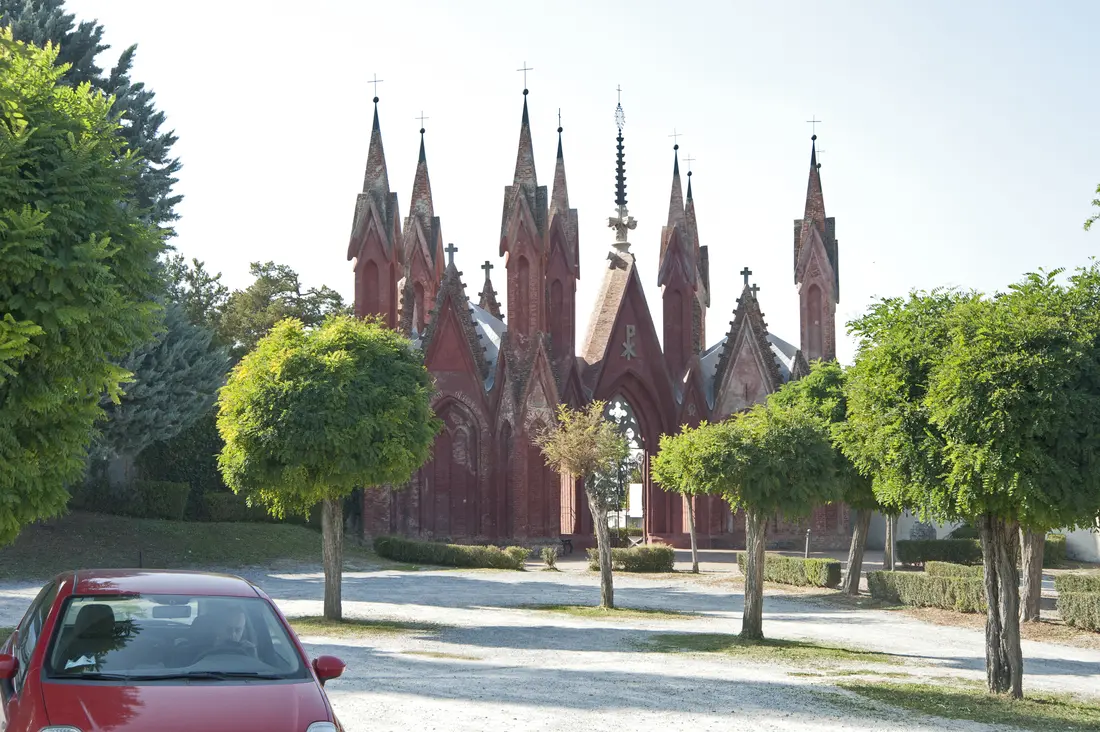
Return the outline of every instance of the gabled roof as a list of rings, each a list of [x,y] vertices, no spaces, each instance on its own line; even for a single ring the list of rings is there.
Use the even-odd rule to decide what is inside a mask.
[[[496,368],[502,341],[506,328],[502,320],[471,301],[470,307],[479,342],[484,348],[485,357],[488,367],[488,374],[484,382],[486,391],[490,391],[493,387],[496,373]]]
[[[426,355],[439,332],[440,324],[445,322],[445,309],[449,307],[454,309],[463,337],[470,349],[470,353],[480,378],[484,381],[489,378],[489,366],[486,356],[487,345],[481,342],[469,299],[467,299],[461,275],[452,261],[447,266],[436,298],[435,313],[425,330],[422,340],[422,349]]]
[[[755,344],[755,350],[760,354],[767,354],[762,363],[764,377],[769,391],[776,391],[785,381],[772,343],[757,299],[749,286],[745,285],[736,307],[730,330],[725,338],[715,370],[714,381],[715,394],[724,382],[737,348],[746,338]]]
[[[581,357],[590,365],[595,364],[603,358],[613,331],[616,318],[635,267],[634,257],[628,252],[613,251],[608,254],[605,275],[595,305],[581,353]]]

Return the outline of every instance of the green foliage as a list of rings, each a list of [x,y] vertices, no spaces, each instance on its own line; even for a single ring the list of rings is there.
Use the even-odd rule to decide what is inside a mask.
[[[1100,591],[1095,592],[1072,592],[1060,593],[1057,602],[1057,608],[1064,622],[1072,626],[1093,631],[1100,632]]]
[[[217,431],[215,420],[217,411],[213,407],[191,425],[169,440],[154,443],[141,452],[135,461],[139,474],[148,479],[188,483],[192,486],[191,504],[187,515],[196,518],[204,515],[204,496],[210,494],[227,493],[229,489],[225,485],[217,465],[217,456],[224,444]]]
[[[1043,563],[1044,568],[1054,568],[1059,566],[1067,560],[1067,549],[1066,536],[1063,534],[1048,533],[1045,537]]]
[[[556,569],[556,562],[558,555],[557,547],[543,547],[541,551],[541,556],[545,564],[547,569]]]
[[[842,567],[840,561],[829,559],[807,559],[776,554],[765,554],[764,577],[765,581],[792,585],[836,588],[841,583]],[[742,574],[746,573],[747,557],[746,552],[737,552],[738,567]]]
[[[983,577],[934,576],[923,572],[883,571],[874,571],[867,574],[870,593],[874,599],[921,607],[935,607],[962,612],[986,612],[984,581]]]
[[[143,480],[134,482],[122,489],[113,489],[104,481],[89,482],[75,491],[72,500],[72,509],[137,518],[152,518],[179,521],[183,519],[187,508],[190,486],[185,483]]]
[[[984,577],[984,566],[980,565],[968,565],[937,561],[928,561],[924,563],[924,571],[928,576],[947,577],[975,577],[980,578]]]
[[[231,492],[212,492],[204,494],[201,498],[202,506],[202,517],[206,520],[212,522],[260,522],[271,521],[272,517],[264,507],[259,505],[249,506],[243,497]]]
[[[204,263],[193,258],[189,264],[183,256],[178,254],[165,258],[162,263],[169,299],[179,305],[184,311],[189,322],[209,329],[217,333],[221,345],[229,345],[228,339],[223,339],[222,329],[224,313],[230,294],[229,289],[221,281],[221,273],[213,274],[206,269]]]
[[[381,557],[402,562],[469,568],[483,568],[523,570],[531,551],[524,547],[512,546],[504,549],[494,546],[444,544],[436,542],[415,541],[400,537],[380,536],[373,539],[373,550]]]
[[[616,425],[604,417],[604,402],[594,401],[583,409],[573,410],[563,404],[558,407],[556,423],[547,426],[534,440],[541,450],[547,464],[561,474],[566,474],[579,478],[596,477],[585,481],[586,493],[605,507],[612,505],[617,499],[621,483],[618,478],[621,466],[629,472],[629,444]]]
[[[647,573],[662,572],[673,572],[675,553],[673,547],[661,545],[640,545],[632,548],[613,548],[611,552],[613,571]],[[589,571],[599,571],[599,561],[597,549],[591,548],[587,550]]]
[[[323,499],[342,499],[357,488],[403,483],[428,459],[440,422],[431,411],[432,380],[409,340],[375,322],[347,316],[333,316],[320,327],[308,331],[300,321],[289,320],[279,323],[234,369],[219,396],[218,429],[226,444],[218,459],[225,483],[232,489],[269,508],[273,515],[304,514]]]
[[[697,429],[683,424],[679,435],[661,435],[659,450],[651,460],[651,474],[664,490],[674,491],[686,495],[696,495],[704,492],[707,477],[705,472],[711,464],[706,459],[711,453],[707,451],[716,447],[711,441],[717,436],[705,421]]]
[[[1054,581],[1055,589],[1060,593],[1100,593],[1100,574],[1060,574],[1055,576]]]
[[[0,30],[0,314],[0,495],[6,497],[0,510],[0,543],[10,542],[25,523],[60,513],[69,497],[65,486],[81,477],[95,421],[103,416],[100,397],[117,398],[128,373],[110,361],[151,338],[157,321],[155,258],[164,246],[161,232],[142,221],[144,211],[132,201],[141,167],[125,149],[108,99],[84,85],[72,89],[60,83],[64,69],[54,65],[56,50],[39,50],[13,41],[9,31]]]
[[[73,14],[64,11],[64,0],[0,0],[0,28],[11,26],[15,39],[42,47],[52,42],[59,63],[68,65],[60,79],[61,83],[74,87],[85,84],[115,99],[111,111],[123,121],[118,130],[127,147],[137,155],[138,176],[134,184],[136,202],[145,221],[163,225],[178,218],[173,208],[183,197],[171,194],[181,162],[169,155],[176,138],[173,132],[161,132],[166,116],[155,108],[154,93],[139,82],[134,82],[129,78],[137,45],[131,45],[120,54],[114,67],[107,75],[95,62],[98,55],[110,47],[102,42],[105,28],[95,21],[83,21],[77,25]]]
[[[303,290],[298,274],[287,265],[278,265],[270,261],[265,263],[253,262],[249,268],[254,281],[247,289],[234,291],[225,302],[220,318],[220,334],[232,348],[232,355],[237,359],[254,349],[259,341],[279,322],[288,319],[295,319],[308,327],[320,326],[330,315],[350,315],[350,310],[339,293],[325,286]],[[205,300],[218,291],[215,283],[204,283],[198,270],[202,263],[196,263],[187,285],[192,293]]]
[[[138,348],[121,361],[120,365],[133,374],[132,381],[124,387],[125,392],[117,404],[105,399],[102,405],[107,413],[107,421],[102,429],[96,452],[106,456],[135,455],[153,442],[171,439],[212,409],[218,387],[224,383],[229,364],[226,352],[212,343],[213,331],[190,323],[179,304],[169,303],[165,310],[164,331],[152,341]]]
[[[949,539],[978,539],[980,538],[978,530],[970,524],[964,523],[952,531],[944,538]]]
[[[1100,219],[1100,212],[1097,212],[1085,220],[1084,227],[1085,231],[1088,231],[1093,223]],[[1098,185],[1096,191],[1098,197],[1091,202],[1092,206],[1100,210],[1100,185]]]
[[[960,564],[979,564],[983,561],[980,541],[971,539],[937,539],[935,540],[897,540],[896,545],[896,560],[904,564],[913,565],[924,564],[929,561],[936,561]]]

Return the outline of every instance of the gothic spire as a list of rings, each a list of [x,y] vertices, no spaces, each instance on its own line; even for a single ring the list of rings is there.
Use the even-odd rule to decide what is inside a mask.
[[[482,267],[485,271],[485,279],[479,297],[479,307],[488,312],[499,320],[503,320],[502,314],[490,276],[490,272],[493,267],[492,263],[487,259]]]
[[[628,214],[626,194],[626,181],[623,138],[623,129],[625,125],[625,116],[621,103],[621,88],[619,88],[620,97],[615,113],[615,119],[618,132],[617,136],[616,199],[616,216],[609,218],[609,228],[615,229],[616,237],[614,245],[615,249],[623,253],[629,253],[628,232],[636,228],[637,222]]]
[[[528,89],[523,89],[524,96],[520,135],[517,153],[517,158],[513,186],[524,186],[532,195],[537,186],[537,180],[531,135],[527,99]]]
[[[816,158],[816,143],[817,135],[812,135],[811,157],[803,227],[812,224],[818,231],[821,236],[825,237],[825,211],[819,165]]]
[[[684,210],[684,220],[695,256],[696,262],[698,262],[699,252],[699,239],[697,229],[697,222],[694,203],[692,195],[691,180],[692,173],[688,171],[688,184],[685,209]]]
[[[426,129],[420,127],[421,141],[418,160],[410,200],[409,217],[406,224],[407,231],[412,231],[408,224],[413,220],[418,222],[426,240],[433,264],[441,257],[442,240],[438,228],[438,220],[434,214],[434,206],[426,158],[424,134]]]
[[[554,180],[551,198],[550,209],[551,216],[556,212],[564,212],[569,210],[569,204],[563,153],[561,133],[563,128],[559,126],[557,130],[559,135]]]
[[[374,106],[373,121],[364,180],[363,192],[380,192],[386,196],[390,189],[380,129],[378,110],[378,97],[374,97]]]
[[[678,162],[678,144],[674,144],[674,162],[673,179],[671,191],[667,227],[671,227],[683,219],[684,211],[684,204]]]

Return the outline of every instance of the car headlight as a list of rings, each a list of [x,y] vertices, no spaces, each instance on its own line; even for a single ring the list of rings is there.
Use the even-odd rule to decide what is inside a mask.
[[[324,721],[322,722],[314,722],[307,728],[306,732],[337,732],[336,725],[330,722]]]
[[[82,732],[79,728],[72,726],[49,726],[40,729],[39,732]]]

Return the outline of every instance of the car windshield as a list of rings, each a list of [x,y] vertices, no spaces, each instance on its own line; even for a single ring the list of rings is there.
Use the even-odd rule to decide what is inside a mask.
[[[269,603],[261,598],[247,598],[149,594],[118,596],[74,596],[67,601],[59,628],[55,632],[46,657],[46,672],[51,678],[145,680],[180,677],[211,680],[245,678],[268,679],[303,678],[308,674],[298,651]]]

